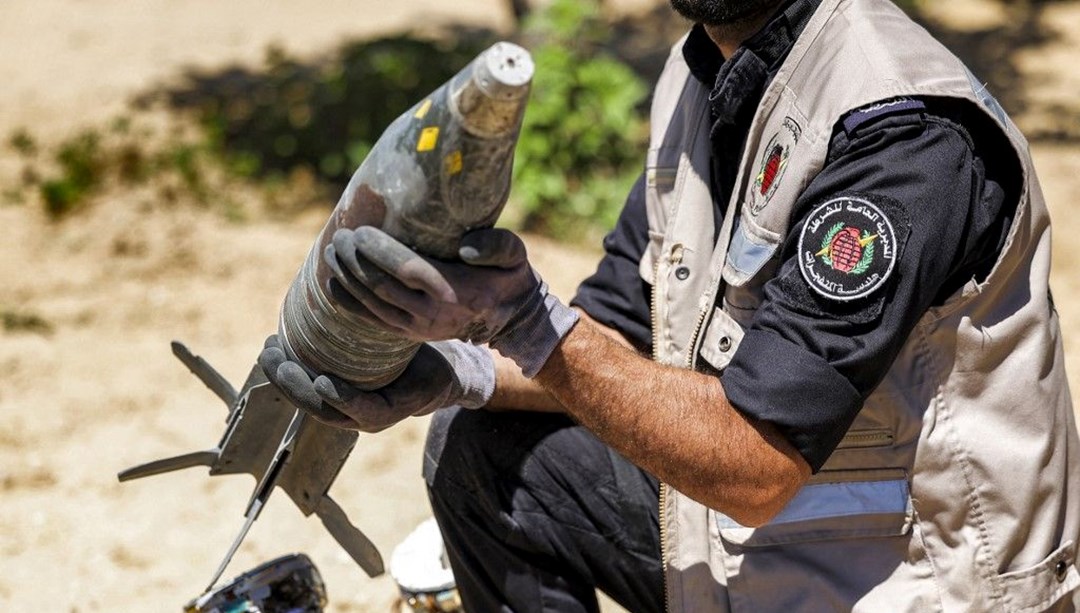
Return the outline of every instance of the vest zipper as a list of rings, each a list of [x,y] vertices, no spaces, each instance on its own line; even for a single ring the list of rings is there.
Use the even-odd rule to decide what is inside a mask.
[[[667,536],[666,512],[668,486],[661,480],[659,492],[659,524],[662,569],[663,573],[663,587],[664,609],[665,613],[670,613],[669,592],[667,573],[668,565]],[[699,315],[695,324],[690,341],[686,364],[687,369],[693,369],[697,343],[703,325],[709,311],[708,307],[699,310]],[[659,354],[657,342],[659,317],[656,311],[657,283],[653,283],[653,306],[652,310],[654,343],[653,350],[654,362]],[[658,279],[659,263],[658,262],[654,272],[654,281]]]
[[[670,613],[668,574],[668,559],[666,513],[668,501],[668,486],[661,480],[659,486],[659,529],[661,556],[661,562],[663,577],[663,596],[665,613]],[[653,361],[659,361],[660,352],[659,345],[660,339],[659,314],[657,309],[659,289],[659,275],[660,263],[659,258],[654,265],[651,304],[652,329],[653,341]],[[697,342],[703,325],[708,313],[708,308],[701,308],[690,339],[686,365],[687,369],[693,369]]]
[[[703,326],[710,308],[706,307],[699,310],[699,314],[693,329],[685,364],[687,369],[693,369],[697,350],[696,346]]]
[[[659,513],[660,511],[659,523],[661,558],[663,585],[663,594],[664,612],[669,613],[670,609],[669,600],[669,590],[667,574],[668,566],[667,537],[667,526],[665,514],[667,505],[667,485],[661,481],[659,485]]]
[[[669,597],[669,591],[667,573],[668,566],[666,509],[667,505],[667,485],[661,480],[659,486],[659,530],[663,593],[662,594],[665,613],[670,612]],[[660,335],[658,306],[660,260],[658,257],[653,269],[653,282],[651,290],[651,300],[652,338],[653,342],[652,355],[654,361],[659,362],[660,350]]]
[[[659,347],[660,342],[659,319],[659,315],[657,311],[658,289],[658,280],[660,265],[659,256],[653,266],[653,282],[651,290],[651,306],[650,310],[652,327],[652,357],[654,361],[659,361],[660,352]]]

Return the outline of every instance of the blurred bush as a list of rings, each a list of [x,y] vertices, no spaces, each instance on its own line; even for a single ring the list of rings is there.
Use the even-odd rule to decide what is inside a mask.
[[[47,214],[54,219],[60,219],[78,210],[95,194],[111,183],[129,187],[146,185],[153,177],[159,200],[170,204],[182,195],[203,204],[209,203],[212,189],[206,180],[217,165],[217,158],[202,139],[182,135],[179,130],[163,135],[146,123],[135,124],[130,117],[119,117],[103,128],[86,128],[52,146],[42,147],[27,130],[17,130],[9,137],[8,146],[18,154],[23,163],[21,189],[36,189]],[[19,202],[24,199],[21,192],[8,193],[8,200]]]
[[[613,226],[629,189],[641,169],[647,132],[642,103],[648,88],[631,69],[604,50],[613,29],[602,20],[594,0],[554,0],[543,11],[535,12],[526,22],[523,35],[536,63],[536,74],[516,157],[513,190],[514,204],[521,208],[521,224],[524,229],[564,239],[575,239]]]
[[[169,93],[169,101],[173,107],[194,109],[209,138],[211,145],[221,152],[232,170],[242,175],[263,177],[287,174],[298,167],[309,167],[319,178],[342,188],[383,130],[396,117],[449,78],[494,41],[487,33],[474,34],[447,40],[424,40],[403,36],[349,44],[328,58],[306,64],[275,47],[268,50],[263,71],[235,68],[215,74],[190,74],[187,86]]]

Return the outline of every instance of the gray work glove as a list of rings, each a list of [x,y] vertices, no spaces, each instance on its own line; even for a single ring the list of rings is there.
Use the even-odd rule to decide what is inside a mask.
[[[257,361],[270,381],[294,405],[322,422],[336,427],[373,433],[383,430],[410,416],[423,415],[443,407],[457,405],[467,408],[483,407],[490,399],[495,387],[494,363],[490,352],[485,348],[457,341],[449,341],[423,344],[400,377],[385,387],[371,391],[363,391],[343,380],[329,375],[320,375],[312,379],[298,363],[288,359],[277,335],[268,338]]]
[[[353,230],[337,230],[323,257],[334,274],[328,288],[337,305],[366,319],[374,318],[405,337],[419,342],[451,338],[486,343],[517,363],[526,377],[534,377],[579,316],[553,296],[528,263],[524,244],[511,231],[488,228],[467,233],[462,239],[459,250],[460,262],[441,261],[422,256],[375,227],[366,226]]]

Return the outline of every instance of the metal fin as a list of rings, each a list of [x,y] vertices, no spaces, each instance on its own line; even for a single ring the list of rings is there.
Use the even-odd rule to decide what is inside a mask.
[[[199,451],[154,461],[132,467],[118,473],[118,478],[120,482],[156,475],[197,466],[203,466],[212,467],[219,456],[220,452],[217,448],[209,450]]]
[[[357,432],[338,429],[305,417],[270,384],[257,364],[253,366],[239,394],[222,376],[203,359],[194,355],[180,342],[172,342],[173,352],[206,386],[228,404],[230,409],[225,431],[216,447],[134,466],[118,473],[119,481],[126,481],[195,466],[210,466],[209,475],[251,474],[257,484],[245,513],[245,523],[214,575],[210,587],[220,579],[275,487],[283,489],[306,517],[316,512],[328,531],[368,575],[374,577],[384,572],[383,560],[373,543],[358,529],[350,523],[344,511],[326,495],[358,439]]]
[[[358,565],[371,577],[379,576],[385,571],[382,557],[376,547],[364,533],[351,524],[344,512],[336,502],[326,494],[321,500],[316,512],[325,527]]]
[[[172,341],[171,345],[173,353],[180,361],[231,409],[236,403],[239,397],[238,392],[224,377],[202,358],[193,354],[185,345],[178,341]]]
[[[256,501],[249,511],[240,532],[234,539],[222,562],[219,565],[211,579],[205,591],[207,592],[211,591],[226,569],[241,544],[245,538],[254,522],[258,517],[262,509],[262,501]]]

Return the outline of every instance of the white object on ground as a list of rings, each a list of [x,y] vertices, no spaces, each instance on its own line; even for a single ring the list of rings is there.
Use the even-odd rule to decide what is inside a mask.
[[[439,592],[455,587],[454,577],[446,556],[442,537],[435,519],[430,518],[423,522],[392,551],[389,567],[389,572],[402,590],[416,594]]]

